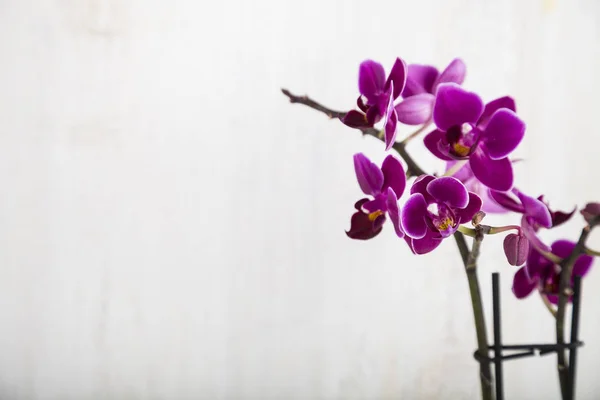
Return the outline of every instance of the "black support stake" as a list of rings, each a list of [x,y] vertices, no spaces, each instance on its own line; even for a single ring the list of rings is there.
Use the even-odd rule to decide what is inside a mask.
[[[492,285],[493,307],[493,318],[494,340],[494,353],[495,375],[495,384],[496,400],[503,400],[503,373],[502,360],[503,362],[502,353],[501,330],[500,296],[499,289],[499,274],[496,272],[492,274]]]
[[[570,343],[574,344],[578,342],[579,319],[580,315],[580,306],[581,284],[581,276],[574,276],[574,282],[572,304],[572,315],[571,324]],[[575,380],[576,372],[577,350],[577,345],[569,349],[569,376],[568,380],[569,396],[569,400],[575,400]]]

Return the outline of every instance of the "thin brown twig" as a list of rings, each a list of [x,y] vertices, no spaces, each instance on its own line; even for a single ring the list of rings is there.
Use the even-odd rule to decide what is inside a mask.
[[[282,93],[289,98],[290,102],[293,103],[302,104],[308,107],[323,113],[332,119],[341,119],[345,116],[346,112],[341,112],[328,108],[306,96],[299,96],[292,94],[288,89],[281,89]],[[393,146],[393,148],[407,164],[407,177],[424,175],[425,173],[408,153],[406,150],[406,142],[396,142]],[[374,137],[380,140],[383,140],[380,135],[380,131],[372,127],[370,128],[357,128],[363,133],[361,134]]]

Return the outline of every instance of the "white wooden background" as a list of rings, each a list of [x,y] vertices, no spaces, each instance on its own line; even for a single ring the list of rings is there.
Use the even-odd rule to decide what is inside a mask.
[[[352,154],[362,150],[378,161],[384,157],[383,145],[301,106],[288,104],[278,88],[307,93],[335,108],[351,108],[356,95],[357,64],[366,57],[380,60],[389,68],[397,54],[409,61],[443,65],[458,55],[469,67],[467,85],[488,99],[512,93],[529,130],[517,154],[527,160],[517,168],[517,185],[532,194],[544,193],[558,209],[600,198],[600,174],[598,113],[600,85],[600,3],[595,0],[280,1],[116,0],[0,0],[0,399],[477,399],[477,367],[471,355],[475,344],[466,280],[451,239],[432,255],[414,257],[388,227],[378,240],[362,243],[345,238],[353,203],[361,194],[353,176]],[[502,271],[505,342],[551,341],[554,324],[536,296],[517,302],[509,291],[514,269],[505,264],[501,249],[502,237],[485,239],[481,270],[483,294],[490,312],[490,272]],[[585,284],[578,399],[598,399],[600,354],[600,265],[596,265]],[[507,399],[558,399],[554,356],[509,362],[505,367]],[[544,238],[577,237],[582,222],[578,216],[566,226]],[[442,166],[415,143],[410,149],[432,173]],[[489,223],[517,222],[513,219],[489,218]],[[590,242],[600,248],[600,233]]]

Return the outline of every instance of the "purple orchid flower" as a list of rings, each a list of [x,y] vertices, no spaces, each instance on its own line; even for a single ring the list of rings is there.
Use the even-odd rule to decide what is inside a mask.
[[[407,71],[406,65],[402,59],[397,58],[387,78],[385,76],[385,71],[382,65],[372,60],[363,61],[359,68],[359,91],[361,95],[356,102],[361,111],[351,110],[342,118],[342,122],[348,126],[355,128],[365,128],[372,127],[382,119],[384,120],[386,150],[390,149],[395,141],[396,129],[398,118],[394,105],[394,100],[398,98],[402,92],[406,83]]]
[[[408,65],[408,73],[405,87],[402,93],[403,100],[395,106],[399,122],[409,125],[421,125],[431,120],[436,91],[439,85],[445,83],[451,83],[462,84],[465,78],[466,72],[466,66],[462,60],[458,58],[452,61],[441,74],[434,66],[426,65],[412,64]]]
[[[405,239],[414,253],[419,254],[427,253],[435,249],[443,239],[450,236],[457,230],[459,225],[471,221],[473,217],[481,208],[481,200],[476,194],[469,192],[459,180],[453,177],[436,177],[428,175],[423,175],[416,179],[411,188],[411,195],[403,207],[401,214],[402,227],[406,235]]]
[[[424,140],[425,145],[435,156],[446,161],[454,159],[467,159],[474,174],[485,186],[500,191],[507,191],[512,188],[514,177],[511,163],[507,156],[518,146],[524,135],[526,124],[516,116],[514,101],[509,97],[503,97],[495,100],[484,106],[483,102],[477,94],[464,90],[458,84],[446,83],[438,86],[433,113],[433,120],[438,128],[427,135]]]
[[[510,192],[504,192],[490,191],[490,194],[496,203],[508,210],[523,214],[521,222],[522,234],[531,242],[533,246],[539,249],[546,247],[537,236],[537,232],[542,228],[550,229],[560,225],[566,222],[573,216],[575,209],[569,213],[551,210],[549,206],[544,200],[543,194],[537,198],[526,195],[514,187]]]
[[[552,304],[557,304],[558,300],[561,267],[548,260],[544,257],[536,250],[532,248],[529,253],[525,266],[519,269],[514,277],[512,290],[516,297],[520,299],[526,297],[537,288],[541,293],[546,295]],[[551,248],[544,246],[546,251],[550,251],[561,258],[565,258],[569,256],[577,244],[566,240],[558,240],[552,244]],[[593,257],[586,255],[580,255],[575,262],[572,273],[573,276],[585,276],[590,269],[593,261]]]
[[[354,154],[354,168],[359,185],[363,193],[373,198],[364,198],[355,203],[356,212],[352,216],[350,230],[345,233],[352,239],[367,240],[376,236],[381,232],[387,213],[393,223],[397,237],[405,237],[400,224],[400,212],[398,206],[398,198],[403,194],[406,184],[406,176],[402,164],[393,155],[388,155],[383,162],[381,168],[374,164],[362,153]]]

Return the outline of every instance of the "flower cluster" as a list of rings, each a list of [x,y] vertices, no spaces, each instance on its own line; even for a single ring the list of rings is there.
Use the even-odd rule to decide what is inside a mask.
[[[424,174],[419,176],[407,175],[401,162],[390,153],[379,167],[361,153],[354,155],[354,168],[360,189],[367,196],[357,201],[347,236],[353,239],[368,240],[378,235],[389,218],[398,237],[403,239],[414,254],[430,253],[459,229],[466,232],[473,229],[460,227],[470,223],[478,213],[514,213],[521,215],[520,224],[488,229],[496,233],[509,231],[504,240],[504,250],[509,264],[520,267],[514,277],[513,293],[519,298],[524,298],[536,289],[552,302],[556,302],[561,269],[560,261],[570,255],[576,243],[560,239],[548,247],[540,237],[540,231],[558,226],[570,219],[576,212],[553,211],[543,197],[531,197],[515,187],[511,155],[523,139],[526,128],[522,119],[517,115],[515,101],[509,96],[499,97],[486,103],[479,95],[462,87],[466,74],[466,65],[461,59],[455,59],[441,72],[429,65],[409,64],[397,57],[388,75],[381,64],[372,60],[363,61],[359,66],[357,110],[348,111],[340,119],[345,125],[364,131],[375,131],[385,142],[385,151],[393,149],[399,124],[422,125],[418,132],[431,128],[423,139],[424,146],[436,157],[446,162],[446,171],[442,176]],[[573,275],[583,276],[589,271],[593,258],[582,253],[574,264]],[[582,212],[588,222],[600,213],[600,205],[591,202]],[[407,187],[407,179],[413,179],[403,204],[398,205]],[[381,131],[374,127],[383,121]]]

